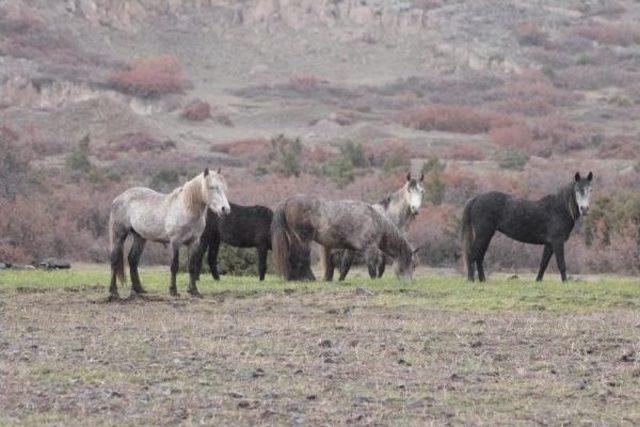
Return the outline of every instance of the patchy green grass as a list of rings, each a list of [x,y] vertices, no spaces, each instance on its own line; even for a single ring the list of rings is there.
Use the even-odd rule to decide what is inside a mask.
[[[552,277],[541,283],[536,283],[532,278],[512,279],[499,275],[484,283],[469,283],[461,277],[430,274],[417,276],[413,281],[400,282],[390,274],[381,280],[351,278],[344,282],[327,282],[299,283],[286,282],[275,276],[268,276],[264,282],[260,282],[254,277],[240,277],[226,276],[219,282],[204,274],[198,286],[202,293],[209,296],[232,295],[236,297],[270,293],[332,293],[353,292],[355,286],[363,286],[377,294],[370,300],[373,305],[387,307],[411,306],[452,310],[497,311],[517,310],[579,312],[617,308],[635,310],[640,308],[640,281],[633,278],[600,277],[563,283]],[[56,271],[28,270],[24,271],[8,271],[0,273],[0,287],[9,292],[65,291],[96,290],[108,287],[109,275],[107,267],[91,267],[78,270]],[[163,295],[167,292],[169,274],[161,269],[153,268],[140,274],[143,286],[149,291]],[[185,273],[178,276],[178,289],[184,292],[188,278]],[[128,295],[130,288],[119,286],[122,297]]]
[[[0,425],[216,424],[221,425],[342,424],[422,425],[429,424],[640,424],[640,408],[637,404],[640,372],[640,330],[637,313],[640,291],[634,279],[598,277],[563,284],[553,279],[537,285],[528,277],[512,280],[497,274],[486,284],[471,284],[458,277],[425,272],[414,281],[401,283],[391,277],[377,282],[356,277],[345,283],[289,283],[270,276],[263,284],[252,278],[224,277],[219,283],[205,276],[200,284],[203,300],[186,295],[186,274],[179,277],[180,298],[168,296],[168,272],[148,267],[141,276],[150,297],[106,304],[108,268],[99,266],[63,272],[11,271],[0,272]],[[356,292],[358,285],[373,291],[373,296]],[[128,296],[128,287],[121,288],[121,296]]]

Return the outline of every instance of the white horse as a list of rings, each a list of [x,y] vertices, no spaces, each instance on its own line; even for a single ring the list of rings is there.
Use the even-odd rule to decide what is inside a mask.
[[[128,256],[132,286],[132,295],[144,293],[138,273],[138,264],[147,240],[170,245],[172,257],[170,291],[171,295],[178,295],[176,284],[176,277],[179,265],[179,249],[182,244],[189,246],[189,269],[190,279],[188,291],[192,296],[200,296],[196,284],[196,275],[193,255],[197,250],[200,238],[205,226],[206,212],[208,208],[221,215],[229,213],[231,209],[226,196],[226,183],[220,170],[211,173],[208,168],[202,173],[169,194],[162,194],[148,188],[140,187],[130,188],[115,198],[112,204],[109,222],[111,249],[111,267],[112,273],[109,291],[111,299],[118,299],[117,280],[125,282],[123,252],[124,244],[128,235],[132,235],[133,243]]]
[[[417,216],[421,207],[423,196],[425,191],[423,186],[424,174],[421,174],[418,179],[413,178],[410,172],[406,175],[406,182],[402,187],[379,202],[370,206],[383,215],[394,225],[398,228],[404,236],[409,226]],[[344,280],[347,275],[356,255],[354,251],[346,250],[334,250],[330,259],[331,278],[333,274],[333,267],[337,266],[340,272],[339,280]],[[369,253],[366,260],[371,278],[379,278],[383,275],[386,265],[386,256],[381,252],[376,253]]]

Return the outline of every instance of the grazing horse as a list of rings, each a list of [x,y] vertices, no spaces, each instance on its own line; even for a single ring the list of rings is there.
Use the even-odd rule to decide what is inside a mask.
[[[419,179],[413,179],[410,172],[406,175],[406,181],[403,187],[383,199],[379,202],[371,206],[386,217],[404,234],[417,215],[421,206],[424,193],[424,188],[422,184],[424,177],[422,173]],[[355,251],[345,250],[334,250],[331,255],[331,266],[338,266],[340,273],[339,280],[341,281],[345,279],[353,262],[356,255]],[[369,274],[371,278],[378,278],[382,277],[386,265],[386,261],[384,253],[380,253],[365,260],[368,266]]]
[[[537,201],[522,200],[500,192],[490,192],[475,197],[468,202],[463,210],[461,240],[464,261],[470,282],[474,280],[474,262],[477,266],[479,281],[485,281],[483,262],[486,251],[495,232],[498,231],[515,240],[526,243],[544,245],[544,249],[539,272],[536,280],[541,281],[552,255],[555,254],[562,281],[567,281],[564,253],[564,244],[568,239],[577,219],[588,212],[593,175],[590,171],[586,178],[582,178],[579,173],[575,174],[573,183],[561,188],[555,195],[548,195]]]
[[[188,291],[192,296],[200,296],[196,284],[196,261],[193,256],[198,248],[201,235],[205,227],[205,215],[208,208],[223,214],[230,213],[230,208],[226,195],[226,183],[219,169],[215,172],[205,171],[169,194],[162,194],[148,188],[138,187],[130,188],[115,198],[112,204],[109,222],[111,249],[111,265],[112,273],[109,291],[111,299],[118,299],[117,280],[125,281],[123,252],[125,240],[130,234],[134,240],[128,256],[132,286],[132,295],[144,293],[138,273],[138,264],[147,240],[169,244],[172,252],[170,291],[171,295],[177,295],[176,278],[179,265],[179,247],[184,244],[189,246],[189,267],[190,279]]]
[[[332,280],[333,269],[329,259],[332,248],[338,248],[362,251],[369,257],[374,256],[381,252],[395,260],[397,276],[401,278],[411,278],[414,269],[412,248],[397,228],[390,221],[368,204],[360,201],[328,201],[312,196],[298,195],[287,199],[280,203],[275,211],[272,226],[272,244],[275,261],[281,275],[288,280],[315,279],[310,269],[309,246],[312,240],[323,246],[323,259],[325,267],[325,280]]]
[[[221,242],[232,246],[244,248],[257,247],[259,276],[260,281],[264,280],[267,267],[267,258],[268,252],[271,248],[271,236],[270,229],[273,216],[272,210],[263,206],[244,206],[231,203],[231,213],[221,216],[210,210],[207,213],[206,226],[201,239],[200,250],[197,255],[198,265],[198,276],[200,271],[204,252],[208,250],[208,261],[213,279],[220,280],[217,268],[217,260],[219,248]]]

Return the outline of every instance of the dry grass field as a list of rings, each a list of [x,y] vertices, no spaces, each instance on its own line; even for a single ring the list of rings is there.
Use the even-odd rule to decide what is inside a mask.
[[[149,269],[141,277],[150,292],[148,298],[105,304],[107,268],[93,267],[70,272],[3,272],[0,277],[0,425],[56,424],[61,425],[196,425],[312,425],[325,424],[426,425],[430,424],[513,425],[615,425],[640,423],[640,317],[640,292],[636,279],[594,277],[562,284],[552,274],[544,284],[535,284],[528,275],[513,280],[495,276],[487,284],[470,284],[457,277],[429,272],[406,284],[389,277],[377,282],[357,277],[346,283],[287,283],[270,276],[264,284],[252,278],[224,278],[219,284],[206,277],[200,284],[204,299],[190,299],[184,291],[185,275],[180,277],[183,293],[178,299],[167,296],[167,272]]]

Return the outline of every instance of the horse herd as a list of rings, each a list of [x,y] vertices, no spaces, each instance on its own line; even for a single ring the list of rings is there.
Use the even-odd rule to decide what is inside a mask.
[[[316,280],[311,268],[311,241],[321,245],[325,280],[332,281],[336,266],[340,273],[339,279],[344,280],[358,252],[363,253],[371,278],[382,277],[388,257],[394,261],[396,277],[411,280],[415,266],[414,251],[406,238],[407,228],[419,212],[424,194],[423,175],[415,179],[409,172],[402,187],[374,205],[352,200],[330,201],[311,195],[295,195],[280,202],[274,211],[264,206],[244,206],[228,203],[226,182],[220,170],[206,170],[167,195],[142,187],[130,188],[115,198],[112,204],[109,220],[111,275],[109,299],[118,299],[117,281],[124,282],[124,244],[129,235],[133,241],[127,257],[130,273],[132,295],[145,293],[138,272],[138,266],[147,240],[170,245],[172,257],[171,264],[170,293],[177,296],[176,278],[179,266],[179,249],[185,244],[188,248],[189,295],[200,296],[197,286],[204,254],[208,250],[208,261],[213,278],[218,281],[217,258],[220,244],[257,248],[259,277],[262,281],[266,275],[268,250],[272,250],[275,264],[281,276],[287,280]],[[500,192],[484,193],[469,200],[463,210],[461,237],[462,253],[469,280],[474,281],[476,267],[479,281],[486,281],[483,265],[485,253],[496,230],[519,242],[542,245],[544,249],[537,280],[541,281],[551,257],[555,254],[562,281],[566,281],[564,246],[578,218],[588,213],[593,176],[590,171],[586,178],[576,173],[571,182],[556,193],[535,201],[525,200]]]

